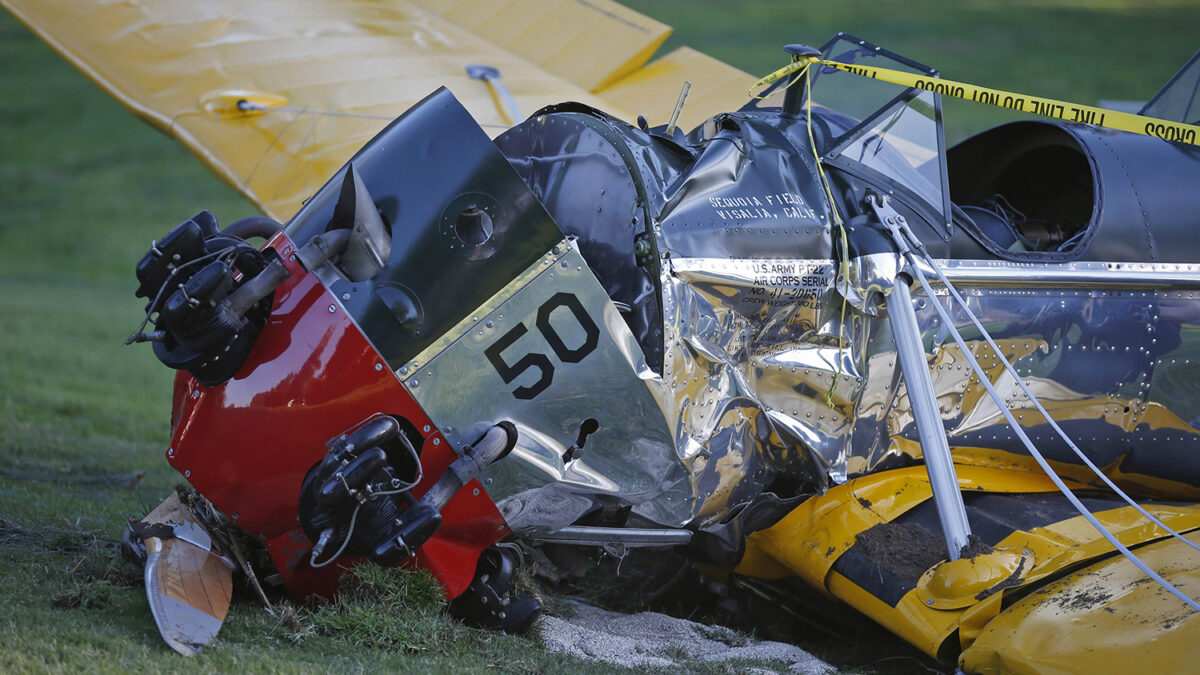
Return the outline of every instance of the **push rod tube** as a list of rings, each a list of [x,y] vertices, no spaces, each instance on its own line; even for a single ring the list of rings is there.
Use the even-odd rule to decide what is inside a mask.
[[[947,438],[940,414],[909,288],[912,279],[906,274],[901,272],[887,298],[886,307],[910,404],[915,421],[936,507],[948,550],[948,560],[957,560],[971,533]]]

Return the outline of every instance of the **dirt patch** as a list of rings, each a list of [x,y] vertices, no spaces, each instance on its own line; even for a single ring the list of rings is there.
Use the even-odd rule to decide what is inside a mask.
[[[1085,611],[1093,609],[1108,603],[1113,597],[1112,593],[1102,590],[1091,590],[1083,589],[1073,593],[1066,593],[1058,596],[1055,601],[1061,608],[1071,611]]]
[[[981,555],[991,554],[995,550],[985,543],[977,536],[973,535],[969,535],[967,544],[963,546],[960,552],[960,557],[969,559]]]
[[[904,580],[915,581],[929,568],[946,558],[946,547],[943,537],[916,523],[881,523],[857,535],[855,549],[877,566]]]
[[[169,539],[175,536],[173,527],[166,523],[147,523],[135,518],[128,518],[128,526],[134,535],[140,540],[144,540],[151,537],[162,539]]]

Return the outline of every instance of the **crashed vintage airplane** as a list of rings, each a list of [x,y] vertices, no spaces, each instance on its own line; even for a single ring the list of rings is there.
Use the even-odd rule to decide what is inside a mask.
[[[1185,143],[1058,121],[1019,121],[944,148],[939,87],[897,87],[843,71],[879,67],[936,78],[932,69],[845,34],[818,49],[787,47],[797,69],[748,102],[731,103],[753,79],[686,49],[644,66],[666,29],[610,2],[553,5],[561,21],[609,31],[622,58],[589,62],[580,102],[543,106],[522,122],[518,111],[541,85],[498,62],[449,77],[475,96],[471,111],[448,88],[433,90],[365,144],[313,194],[313,175],[353,133],[329,136],[319,123],[376,124],[370,114],[317,108],[320,96],[232,85],[302,53],[290,42],[200,72],[205,93],[168,115],[183,93],[110,79],[114,48],[52,24],[30,2],[4,2],[52,43],[132,107],[179,136],[271,214],[307,197],[285,224],[255,216],[222,228],[204,211],[157,240],[136,268],[148,321],[137,333],[177,375],[167,459],[193,487],[132,527],[132,544],[144,546],[150,602],[168,643],[187,654],[214,636],[227,608],[233,557],[251,574],[259,557],[296,599],[333,595],[340,566],[359,561],[424,567],[437,575],[458,614],[485,625],[520,631],[537,615],[537,603],[513,590],[514,541],[600,547],[622,556],[628,548],[678,546],[736,591],[784,598],[795,578],[858,609],[926,653],[970,671],[1161,669],[1200,655],[1200,502],[1200,248],[1195,239],[1200,150]],[[339,44],[365,30],[441,37],[402,50],[459,48],[488,27],[470,3],[428,2],[377,15],[350,4],[351,19],[310,35]],[[205,33],[190,50],[220,44],[225,59],[253,38],[316,25],[312,14],[268,26],[252,13],[165,3]],[[1174,123],[1196,124],[1200,62],[1194,58],[1142,112]],[[633,124],[600,110],[606,94],[667,120],[662,85],[695,79],[700,105],[680,99],[666,125]],[[110,26],[128,25],[158,50],[187,26],[112,8],[93,12]],[[685,134],[679,106],[697,116]]]

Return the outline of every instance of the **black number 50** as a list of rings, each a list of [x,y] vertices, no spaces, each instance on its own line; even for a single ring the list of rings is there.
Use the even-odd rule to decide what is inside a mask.
[[[579,363],[598,346],[600,331],[575,295],[567,292],[558,292],[538,308],[535,325],[557,358],[564,363]],[[538,380],[531,385],[518,387],[511,392],[515,398],[527,400],[532,399],[552,384],[554,367],[551,361],[545,354],[534,352],[526,353],[509,365],[501,354],[529,331],[524,324],[518,324],[485,349],[485,355],[506,384],[510,383],[531,368],[536,368],[540,374]],[[567,309],[586,335],[581,345],[569,348],[550,322],[551,315],[560,308]]]

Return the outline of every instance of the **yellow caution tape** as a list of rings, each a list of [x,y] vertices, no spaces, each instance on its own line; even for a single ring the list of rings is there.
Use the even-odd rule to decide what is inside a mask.
[[[1156,137],[1169,141],[1198,145],[1197,126],[1051,99],[978,86],[966,83],[914,74],[896,70],[849,64],[814,58],[798,59],[759,80],[753,88],[766,86],[815,64],[834,68],[861,76],[976,102],[1054,118]]]

